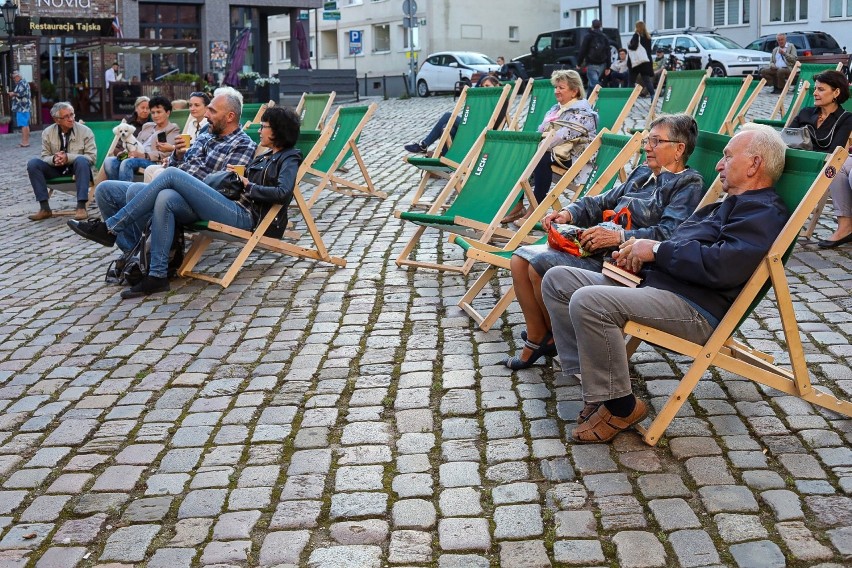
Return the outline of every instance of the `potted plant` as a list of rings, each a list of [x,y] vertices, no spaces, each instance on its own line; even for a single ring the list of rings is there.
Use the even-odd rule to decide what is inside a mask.
[[[3,115],[5,116],[0,116],[0,133],[9,133],[9,127],[11,120],[11,116],[7,116]]]
[[[261,102],[265,102],[272,99],[277,105],[279,101],[279,90],[280,80],[276,77],[272,76],[268,77],[263,77],[261,76],[255,79],[255,83],[257,96],[257,100]]]

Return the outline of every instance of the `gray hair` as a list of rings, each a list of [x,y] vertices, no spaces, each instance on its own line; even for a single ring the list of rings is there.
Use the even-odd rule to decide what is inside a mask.
[[[585,98],[585,91],[582,82],[582,80],[578,72],[574,70],[569,70],[562,69],[558,70],[555,70],[552,75],[550,80],[552,85],[556,86],[559,81],[566,83],[569,87],[578,91],[579,98]]]
[[[134,110],[138,108],[142,103],[150,101],[149,97],[142,95],[144,96],[141,96],[137,97],[134,103]]]
[[[51,117],[55,119],[63,110],[68,110],[74,113],[74,108],[70,103],[66,102],[58,102],[53,105],[50,111]]]
[[[667,128],[672,139],[686,144],[683,156],[683,162],[686,163],[693,152],[696,146],[698,131],[698,125],[692,116],[684,113],[677,113],[673,114],[666,114],[660,115],[650,123],[649,130],[661,124]]]
[[[785,166],[785,154],[787,147],[778,131],[770,126],[751,122],[744,124],[737,134],[748,132],[753,133],[746,149],[750,154],[760,156],[766,175],[771,179],[773,184],[781,177]]]
[[[224,86],[217,88],[214,92],[214,97],[219,96],[223,96],[227,102],[226,104],[229,110],[235,113],[237,121],[239,124],[241,116],[243,101],[243,95],[235,88],[228,86]]]

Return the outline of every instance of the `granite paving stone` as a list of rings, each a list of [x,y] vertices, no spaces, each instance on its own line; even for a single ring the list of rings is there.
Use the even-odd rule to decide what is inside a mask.
[[[666,565],[667,556],[663,545],[652,533],[641,531],[623,531],[613,535],[613,541],[615,545],[619,566],[623,568],[648,568]]]

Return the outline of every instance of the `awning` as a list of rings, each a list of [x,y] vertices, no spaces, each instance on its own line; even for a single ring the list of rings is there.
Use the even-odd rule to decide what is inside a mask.
[[[102,52],[109,53],[152,55],[181,54],[192,54],[197,52],[196,47],[190,47],[167,45],[149,45],[127,44],[104,44]],[[89,53],[101,50],[101,45],[78,45],[69,47],[68,51],[80,53]]]

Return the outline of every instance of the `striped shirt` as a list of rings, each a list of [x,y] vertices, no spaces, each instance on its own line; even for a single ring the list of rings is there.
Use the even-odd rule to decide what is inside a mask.
[[[182,160],[177,160],[174,153],[170,156],[168,165],[177,167],[198,179],[202,179],[212,172],[224,170],[227,164],[238,165],[247,165],[253,157],[257,146],[242,129],[238,128],[230,134],[219,137],[212,134],[208,128],[204,128],[184,155]]]

